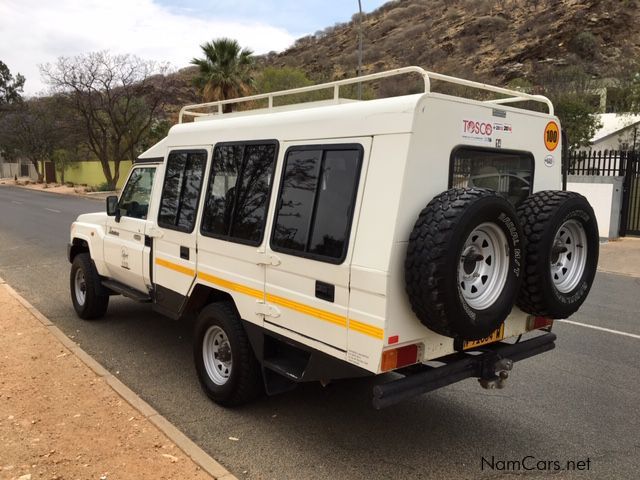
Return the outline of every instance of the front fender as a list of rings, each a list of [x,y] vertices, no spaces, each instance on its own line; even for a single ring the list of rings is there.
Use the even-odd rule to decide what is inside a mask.
[[[89,250],[89,254],[95,265],[99,275],[104,276],[108,276],[108,270],[104,258],[104,248],[105,228],[101,225],[79,222],[74,222],[71,226],[70,243],[70,247],[79,241],[86,243]]]

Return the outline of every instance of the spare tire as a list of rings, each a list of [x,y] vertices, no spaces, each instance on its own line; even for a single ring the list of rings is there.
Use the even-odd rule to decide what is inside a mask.
[[[586,198],[576,192],[558,191],[542,191],[528,197],[518,209],[518,216],[525,232],[524,247],[525,273],[517,304],[524,311],[530,314],[554,318],[566,318],[577,311],[588,295],[596,273],[599,253],[599,236],[597,222],[592,208]]]
[[[423,324],[437,333],[461,340],[476,340],[487,336],[497,329],[511,312],[521,282],[521,243],[522,233],[514,207],[494,190],[471,188],[449,190],[435,197],[420,214],[411,234],[405,262],[405,277],[406,289],[413,311]]]

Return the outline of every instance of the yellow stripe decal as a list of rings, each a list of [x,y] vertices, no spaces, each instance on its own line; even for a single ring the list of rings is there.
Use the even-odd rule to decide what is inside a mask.
[[[271,294],[266,294],[266,301],[319,319],[341,327],[350,329],[365,335],[381,340],[385,337],[383,329],[354,320],[347,320],[346,317],[339,315]],[[197,277],[207,282],[217,285],[226,289],[238,292],[259,299],[264,299],[264,292],[202,272],[197,272]],[[192,269],[160,258],[156,258],[155,263],[160,266],[164,267],[189,276],[195,276],[196,272]]]
[[[351,319],[349,321],[349,329],[353,330],[378,339],[382,340],[384,337],[384,330],[374,326],[370,325]]]
[[[156,258],[155,263],[158,265],[192,277],[195,276],[195,270],[192,269],[160,258]]]
[[[283,306],[283,307],[306,314],[345,328],[347,327],[347,321],[346,317],[312,307],[290,300],[277,296],[271,294],[267,294],[267,302]]]
[[[203,280],[220,286],[224,288],[248,295],[256,298],[263,299],[264,297],[264,291],[258,290],[233,282],[208,274],[202,272],[198,272],[198,278]]]

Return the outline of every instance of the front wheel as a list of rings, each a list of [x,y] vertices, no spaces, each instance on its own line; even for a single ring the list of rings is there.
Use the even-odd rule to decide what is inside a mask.
[[[197,374],[202,387],[206,394],[217,403],[224,406],[236,406],[249,402],[259,395],[262,388],[259,363],[256,359],[237,312],[232,304],[223,302],[210,305],[203,309],[197,319],[194,344],[194,358]]]
[[[70,274],[70,287],[72,303],[77,314],[80,318],[87,320],[95,319],[103,317],[106,312],[109,300],[109,296],[100,293],[100,281],[99,276],[90,258],[89,254],[85,253],[81,253],[76,256],[73,261]]]

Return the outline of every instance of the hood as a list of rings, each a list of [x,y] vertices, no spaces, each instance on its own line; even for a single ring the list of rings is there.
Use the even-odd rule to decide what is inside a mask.
[[[92,213],[82,214],[78,216],[75,222],[80,223],[97,224],[104,225],[108,217],[106,212],[98,212]]]

